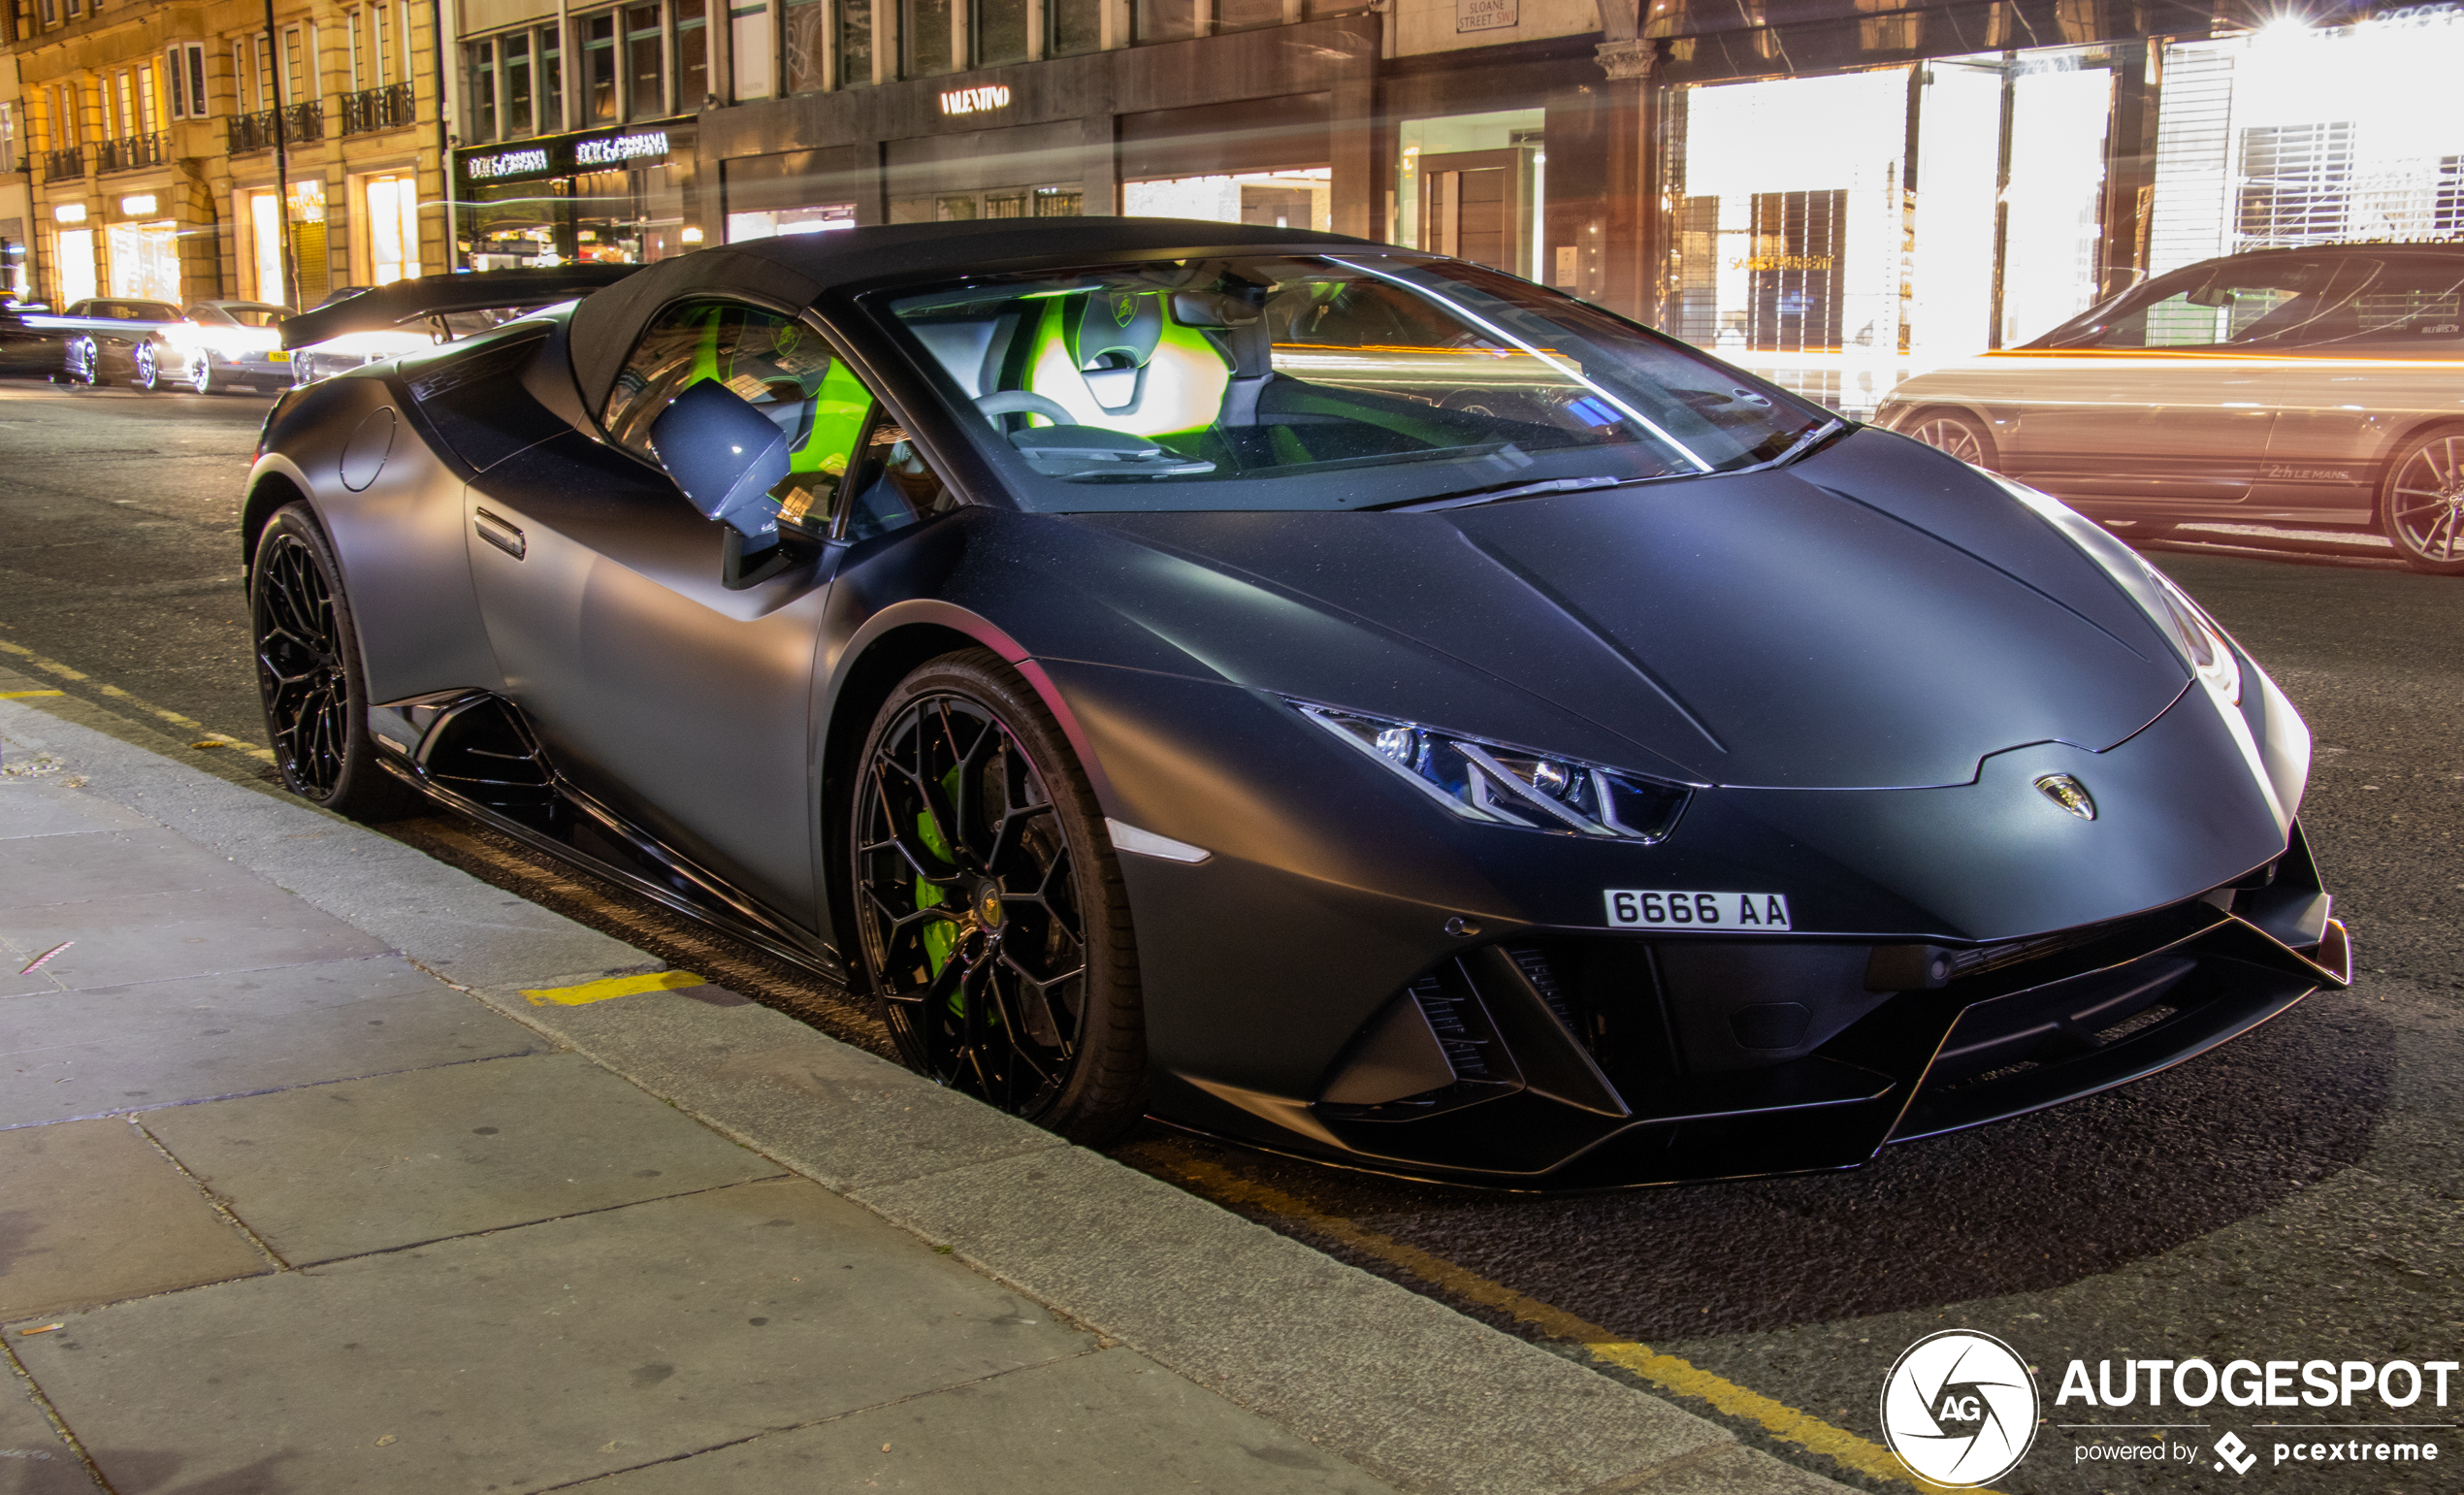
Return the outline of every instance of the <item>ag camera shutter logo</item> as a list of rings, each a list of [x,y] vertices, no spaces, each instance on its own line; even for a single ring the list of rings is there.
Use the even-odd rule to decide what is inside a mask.
[[[1887,1446],[1920,1478],[1934,1484],[1963,1489],[2000,1479],[2025,1458],[2036,1433],[2040,1403],[2034,1379],[2020,1356],[2006,1344],[1987,1334],[1948,1329],[1923,1338],[1903,1351],[1887,1378],[1881,1401],[1881,1420]]]

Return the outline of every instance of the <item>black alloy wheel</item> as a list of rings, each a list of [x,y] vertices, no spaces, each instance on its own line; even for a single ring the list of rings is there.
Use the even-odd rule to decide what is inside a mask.
[[[1023,680],[989,651],[973,650],[936,660],[911,674],[881,708],[859,762],[848,824],[859,964],[903,1058],[913,1070],[1086,1145],[1109,1140],[1142,1113],[1147,1086],[1143,1017],[1125,890],[1094,798],[1053,716]]]
[[[132,351],[133,370],[130,381],[132,387],[142,392],[154,392],[161,382],[158,352],[156,346],[150,341],[138,343]]]
[[[418,803],[414,794],[376,763],[367,719],[368,701],[355,628],[329,545],[307,504],[293,504],[275,515],[259,540],[250,580],[252,637],[269,735],[284,784],[295,794],[341,814],[366,821],[403,814]]]
[[[2464,574],[2464,429],[2449,428],[2418,435],[2396,451],[2383,480],[2379,510],[2381,528],[2409,568],[2435,574]]]
[[[1906,428],[1906,434],[1958,459],[1983,469],[1994,470],[1998,456],[1992,436],[1981,420],[1962,411],[1945,408],[1932,408],[1921,412]]]

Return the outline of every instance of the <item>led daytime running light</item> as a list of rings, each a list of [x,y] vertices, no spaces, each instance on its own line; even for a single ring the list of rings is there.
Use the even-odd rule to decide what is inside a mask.
[[[2226,702],[2238,707],[2242,693],[2242,674],[2234,651],[2219,626],[2175,583],[2152,567],[2145,567],[2149,579],[2163,604],[2169,621],[2196,674],[2207,687]]]

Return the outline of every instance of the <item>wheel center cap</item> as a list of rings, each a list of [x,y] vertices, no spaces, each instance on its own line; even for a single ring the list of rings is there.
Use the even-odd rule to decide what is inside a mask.
[[[998,930],[1003,923],[1004,914],[1000,888],[996,883],[987,880],[978,884],[971,896],[971,910],[979,926],[989,932]]]

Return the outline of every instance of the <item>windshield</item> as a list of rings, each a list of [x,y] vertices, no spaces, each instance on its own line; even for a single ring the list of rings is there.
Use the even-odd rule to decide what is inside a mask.
[[[1829,412],[1581,303],[1479,267],[1364,253],[1178,262],[991,278],[887,294],[888,318],[1007,474],[1023,506],[1045,511],[1370,507],[1545,483],[1578,486],[1732,471],[1777,459],[1831,419]]]

